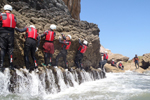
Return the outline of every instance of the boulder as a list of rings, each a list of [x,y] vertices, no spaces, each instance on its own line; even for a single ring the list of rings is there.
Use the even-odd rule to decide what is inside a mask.
[[[129,57],[124,56],[120,54],[114,54],[110,55],[108,59],[108,63],[110,63],[113,58],[116,62],[121,61],[127,62],[129,59]]]
[[[150,53],[146,53],[148,54],[144,54],[142,58],[142,66],[141,67],[145,69],[149,68],[150,64]]]

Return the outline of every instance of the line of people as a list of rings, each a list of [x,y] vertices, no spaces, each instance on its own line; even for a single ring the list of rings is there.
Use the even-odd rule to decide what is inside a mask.
[[[35,26],[33,25],[31,25],[22,29],[20,29],[16,27],[17,21],[15,16],[11,13],[12,11],[12,6],[10,5],[5,5],[4,8],[4,12],[2,13],[0,13],[0,52],[1,56],[0,65],[1,70],[4,71],[4,66],[3,66],[5,54],[7,53],[9,54],[10,68],[10,69],[14,70],[13,63],[13,58],[14,40],[14,30],[18,31],[19,32],[26,32],[25,38],[24,49],[24,55],[25,65],[28,70],[32,69],[31,68],[29,64],[29,54],[31,51],[31,56],[33,60],[34,66],[34,70],[35,68],[38,72],[38,66],[37,61],[35,57],[35,52],[37,51],[40,44],[40,38],[46,37],[45,38],[45,42],[43,46],[44,56],[44,63],[41,64],[44,66],[51,66],[52,64],[52,56],[54,53],[54,44],[53,42],[55,38],[56,34],[54,31],[55,31],[57,27],[54,24],[50,25],[50,29],[47,30],[40,36]],[[59,59],[62,56],[65,63],[65,67],[66,71],[68,70],[67,53],[67,52],[71,45],[71,39],[72,39],[71,35],[69,35],[65,36],[62,32],[61,34],[64,40],[62,42],[61,37],[59,37],[59,41],[62,45],[62,48],[59,54],[57,55],[54,68],[57,68]],[[83,44],[79,38],[79,43],[80,45],[77,52],[75,59],[75,63],[77,67],[78,68],[83,69],[83,66],[82,61],[83,55],[86,51],[87,50],[88,42],[85,40],[83,40]],[[47,62],[48,56],[49,58],[49,62]]]
[[[107,63],[108,59],[108,55],[106,50],[105,53],[101,53],[103,57],[103,59],[104,60],[100,61],[99,65],[99,69],[100,67],[103,71],[104,69],[104,65]],[[111,66],[113,66],[122,70],[124,70],[124,66],[121,60],[120,62],[119,60],[118,67],[117,64],[114,60],[115,59],[112,59],[111,64]],[[136,69],[140,68],[139,67],[139,59],[137,55],[135,55],[135,58],[134,56],[133,60],[135,64]]]

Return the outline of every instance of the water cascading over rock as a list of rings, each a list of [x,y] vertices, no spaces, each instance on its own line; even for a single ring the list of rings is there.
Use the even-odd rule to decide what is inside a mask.
[[[75,70],[70,72],[69,71],[67,72],[60,69],[62,68],[55,69],[51,68],[49,69],[45,69],[38,73],[37,73],[33,71],[30,74],[26,69],[22,69],[22,67],[20,70],[16,69],[15,71],[10,71],[7,67],[4,72],[5,73],[0,72],[0,94],[12,92],[12,93],[27,94],[33,96],[38,96],[40,93],[40,96],[45,95],[57,93],[61,91],[63,91],[70,87],[76,86],[84,82],[92,81],[104,78],[105,77],[105,73],[103,71],[97,70],[92,70],[88,72],[84,71]]]

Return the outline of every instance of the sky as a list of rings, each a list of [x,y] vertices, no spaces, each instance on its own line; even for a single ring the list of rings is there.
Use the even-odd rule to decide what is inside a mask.
[[[100,42],[105,48],[109,49],[114,53],[121,54],[130,58],[131,59],[136,55],[141,56],[146,53],[150,53],[150,0],[81,0],[81,8],[80,19],[84,21],[88,21],[88,22],[97,24],[100,30]]]

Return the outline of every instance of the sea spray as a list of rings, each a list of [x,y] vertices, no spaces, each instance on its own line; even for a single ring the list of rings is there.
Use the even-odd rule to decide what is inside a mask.
[[[102,78],[102,71],[98,70],[91,71],[87,72],[83,70],[81,71],[77,70],[69,71],[65,71],[58,68],[56,69],[44,69],[38,73],[37,73],[34,71],[33,71],[29,73],[29,71],[25,69],[15,69],[15,71],[11,70],[11,72],[7,67],[4,72],[5,73],[0,72],[0,79],[1,77],[0,84],[0,92],[1,96],[7,96],[13,93],[14,95],[18,95],[22,97],[28,97],[26,98],[21,98],[22,100],[32,98],[37,98],[42,97],[43,99],[48,95],[57,94],[58,92],[62,92],[71,87],[75,87],[79,85],[84,82],[92,81],[97,80]]]

